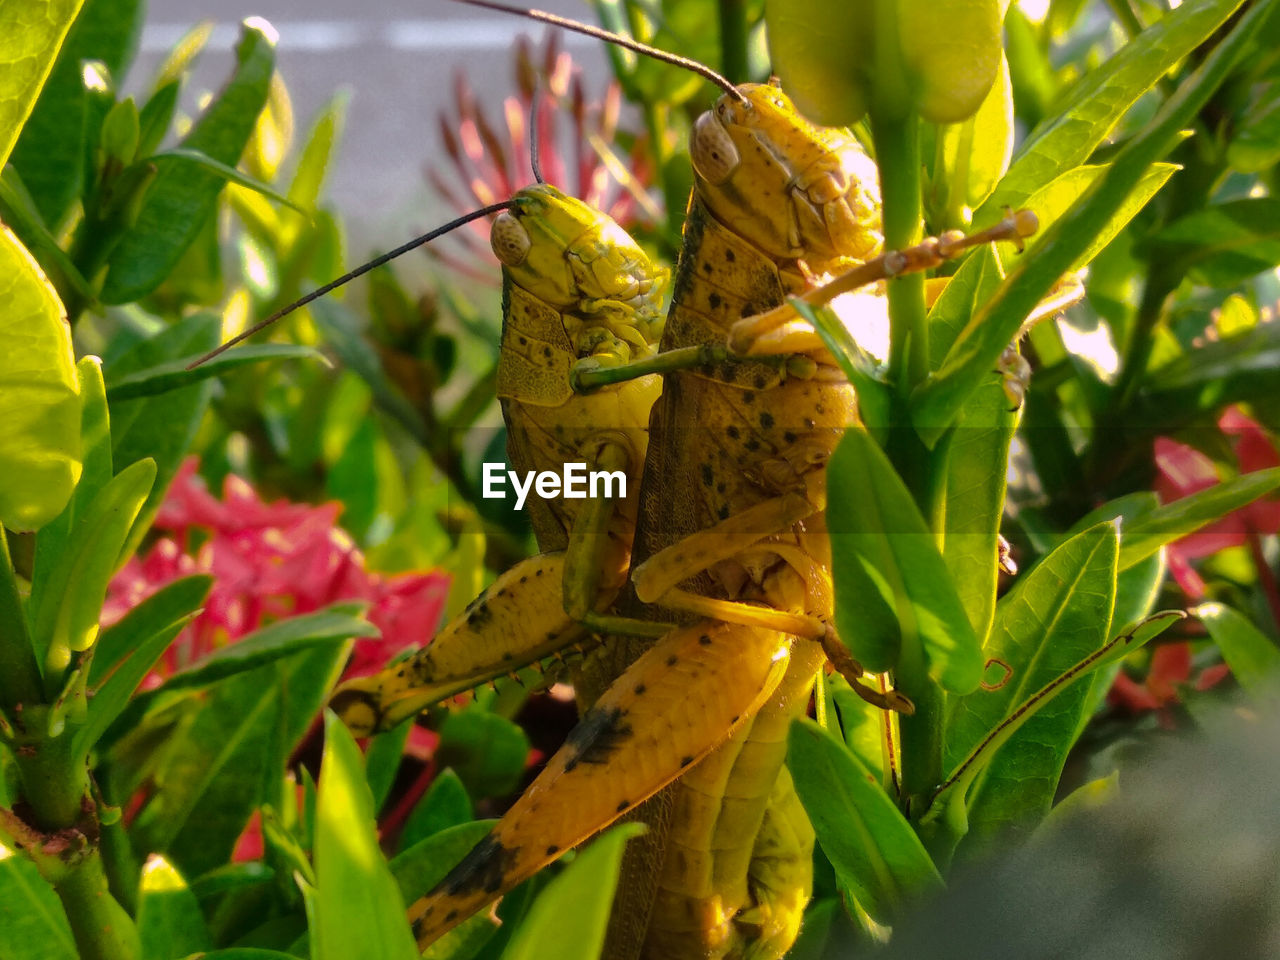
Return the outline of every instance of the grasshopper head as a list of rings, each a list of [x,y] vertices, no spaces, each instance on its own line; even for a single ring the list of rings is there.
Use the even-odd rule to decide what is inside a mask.
[[[656,266],[627,233],[610,217],[550,186],[541,184],[521,190],[514,198],[515,207],[495,218],[490,242],[510,281],[561,313],[578,356],[587,356],[599,351],[602,338],[612,342],[616,336],[638,348],[655,343],[661,329],[662,297],[666,271]]]
[[[725,94],[696,121],[690,148],[701,199],[716,218],[775,259],[802,259],[820,271],[823,264],[842,258],[869,259],[882,243],[878,174],[874,163],[847,131],[816,126],[802,117],[778,87],[765,84],[741,85],[742,101]]]

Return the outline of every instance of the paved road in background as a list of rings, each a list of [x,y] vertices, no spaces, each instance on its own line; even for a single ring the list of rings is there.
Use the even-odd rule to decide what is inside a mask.
[[[196,70],[192,91],[217,89],[230,70],[239,21],[248,16],[264,17],[279,31],[278,67],[292,95],[297,129],[304,132],[317,111],[339,87],[351,90],[342,148],[328,182],[328,196],[347,219],[354,255],[371,247],[385,247],[440,220],[446,209],[425,187],[422,170],[429,158],[444,156],[437,135],[437,114],[452,101],[453,72],[463,67],[483,103],[496,108],[514,89],[512,49],[517,34],[527,33],[540,41],[545,27],[443,0],[310,0],[224,0],[217,8],[218,27]],[[144,85],[169,48],[193,23],[212,14],[207,0],[151,0],[140,55],[128,85],[133,91]],[[564,43],[598,91],[608,75],[607,61],[597,41],[566,33]],[[592,10],[578,0],[539,0],[539,8],[590,20]]]

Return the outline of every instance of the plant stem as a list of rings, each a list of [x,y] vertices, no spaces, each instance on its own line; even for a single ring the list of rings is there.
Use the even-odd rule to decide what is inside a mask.
[[[922,237],[923,214],[920,181],[920,153],[917,120],[913,114],[886,117],[876,110],[871,113],[871,126],[880,174],[885,250],[901,250],[918,243]],[[889,279],[888,286],[890,329],[889,377],[901,396],[905,396],[928,375],[929,344],[924,297],[924,276],[918,272]]]
[[[82,960],[132,960],[138,956],[139,950],[136,929],[128,915],[110,893],[98,849],[94,849],[60,881],[53,885],[63,903]]]
[[[721,38],[721,69],[724,75],[736,85],[748,80],[747,49],[747,28],[745,0],[719,0],[719,18]]]

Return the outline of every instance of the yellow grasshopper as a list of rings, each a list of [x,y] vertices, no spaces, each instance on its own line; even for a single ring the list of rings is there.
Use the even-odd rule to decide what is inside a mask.
[[[788,354],[797,349],[790,334],[768,346],[786,362],[722,359],[707,370],[708,349],[724,344],[737,320],[779,306],[786,295],[811,287],[810,275],[834,272],[873,256],[879,244],[873,166],[850,137],[806,124],[774,87],[726,85],[727,93],[696,125],[693,152],[698,177],[663,350],[649,363],[579,374],[578,385],[606,384],[638,372],[682,370],[694,353],[704,358],[702,370],[668,373],[646,465],[639,544],[649,560],[634,570],[637,593],[672,610],[710,618],[667,635],[618,676],[626,659],[607,646],[587,665],[582,678],[605,691],[543,774],[494,831],[425,899],[409,910],[422,945],[682,773],[673,837],[660,873],[664,885],[648,936],[651,956],[722,956],[750,947],[761,957],[786,952],[808,893],[788,901],[751,884],[752,840],[760,837],[770,795],[779,781],[786,725],[803,706],[825,648],[855,676],[861,672],[831,635],[826,537],[821,525],[823,463],[844,428],[857,423],[852,390],[832,364]],[[873,262],[880,278],[902,265],[927,266],[971,243],[1026,231],[1027,218],[963,243],[952,238]],[[892,690],[857,689],[880,706],[910,709]],[[695,762],[731,734],[733,738],[706,762]],[[676,584],[715,570],[692,590]]]
[[[347,682],[335,694],[330,703],[357,736],[391,727],[447,697],[553,655],[583,639],[588,631],[607,632],[619,625],[605,611],[626,579],[638,503],[638,476],[645,454],[649,411],[661,387],[653,374],[587,394],[575,393],[571,385],[577,364],[589,361],[594,369],[641,359],[653,354],[663,321],[661,309],[668,272],[656,266],[615,221],[550,186],[541,184],[520,191],[493,224],[490,242],[503,267],[504,319],[498,369],[498,391],[508,432],[508,452],[512,467],[522,473],[557,469],[570,462],[584,462],[590,469],[621,473],[628,482],[626,499],[529,499],[531,521],[542,553],[506,571],[417,654],[377,675]],[[662,634],[663,625],[628,623],[628,630]]]

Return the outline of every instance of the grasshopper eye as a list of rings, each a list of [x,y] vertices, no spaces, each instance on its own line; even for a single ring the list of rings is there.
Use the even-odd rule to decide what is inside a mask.
[[[696,172],[711,185],[723,184],[732,174],[739,162],[738,151],[724,126],[710,111],[702,113],[696,122],[691,143],[691,156]]]
[[[511,267],[519,266],[526,258],[531,246],[531,238],[526,230],[516,217],[508,212],[503,212],[495,220],[491,229],[491,248],[502,264]]]

